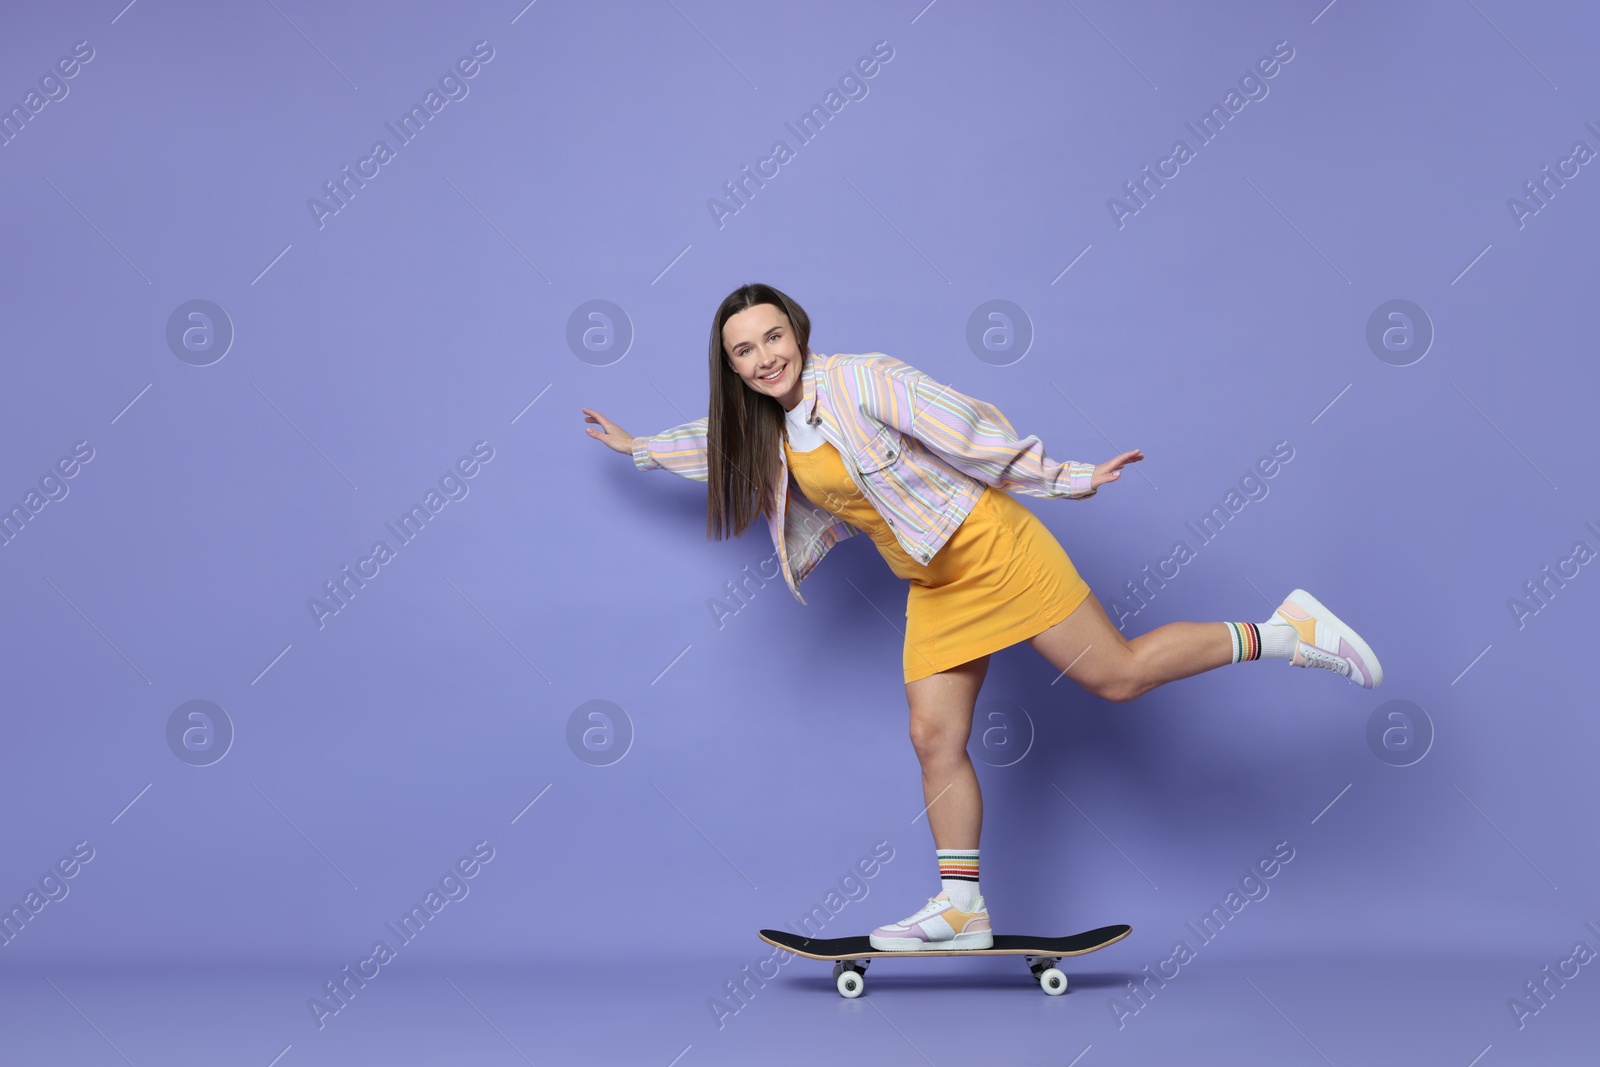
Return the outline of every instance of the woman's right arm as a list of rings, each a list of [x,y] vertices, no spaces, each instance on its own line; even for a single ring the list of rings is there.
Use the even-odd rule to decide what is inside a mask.
[[[587,422],[596,423],[602,428],[588,427],[586,432],[614,450],[629,454],[639,470],[649,470],[663,467],[690,480],[706,482],[708,478],[706,429],[709,417],[671,428],[652,436],[633,436],[599,413],[590,409],[583,409]]]
[[[635,465],[639,470],[649,470],[663,467],[687,479],[706,483],[708,479],[707,444],[707,416],[692,422],[671,428],[649,437],[634,437],[630,451]]]

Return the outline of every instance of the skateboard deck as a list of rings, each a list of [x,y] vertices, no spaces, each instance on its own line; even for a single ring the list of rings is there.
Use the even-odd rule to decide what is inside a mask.
[[[995,934],[992,948],[982,949],[878,950],[871,946],[869,937],[809,938],[791,932],[765,929],[759,931],[758,936],[768,943],[799,956],[826,961],[836,961],[833,977],[842,996],[854,998],[864,991],[864,974],[870,960],[882,957],[975,956],[1022,955],[1046,994],[1059,995],[1067,990],[1067,976],[1054,965],[1062,958],[1090,953],[1120,941],[1132,932],[1131,925],[1117,924],[1062,937],[1043,937]]]

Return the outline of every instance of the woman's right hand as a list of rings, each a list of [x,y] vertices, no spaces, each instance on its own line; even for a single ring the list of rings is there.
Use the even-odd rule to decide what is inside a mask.
[[[1141,461],[1145,458],[1141,449],[1135,449],[1119,455],[1106,462],[1096,466],[1091,479],[1091,487],[1096,490],[1103,484],[1120,479],[1121,468],[1127,464]]]
[[[631,455],[635,439],[619,426],[596,411],[589,409],[581,409],[585,414],[585,422],[599,423],[600,429],[593,426],[586,427],[586,433],[618,452]]]

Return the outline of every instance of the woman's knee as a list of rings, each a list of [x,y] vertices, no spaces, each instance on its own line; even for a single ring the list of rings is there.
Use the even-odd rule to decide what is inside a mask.
[[[1113,625],[1096,596],[1092,592],[1067,619],[1030,639],[1031,646],[1087,692],[1112,702],[1122,703],[1132,700],[1145,691],[1140,668],[1131,642]]]
[[[1081,685],[1099,698],[1115,703],[1126,703],[1135,699],[1148,690],[1138,660],[1131,650],[1098,665],[1101,669],[1091,678],[1080,680]]]
[[[964,731],[955,723],[946,718],[930,714],[920,715],[913,711],[910,721],[910,738],[919,760],[925,764],[932,762],[948,762],[959,759],[964,755],[969,731]]]
[[[1144,687],[1129,679],[1119,679],[1107,684],[1101,692],[1097,694],[1107,701],[1115,703],[1126,703],[1134,700],[1146,691]]]

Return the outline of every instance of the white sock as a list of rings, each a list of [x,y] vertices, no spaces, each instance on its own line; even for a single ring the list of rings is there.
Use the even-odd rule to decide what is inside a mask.
[[[1219,623],[1226,628],[1231,640],[1232,656],[1231,662],[1237,663],[1269,658],[1292,659],[1299,637],[1295,627],[1276,616],[1264,623],[1230,622]]]
[[[1300,638],[1298,629],[1275,615],[1265,623],[1257,624],[1262,644],[1262,658],[1292,658]]]
[[[956,908],[964,912],[970,912],[980,894],[978,876],[979,870],[978,849],[962,850],[958,849],[942,850],[936,849],[941,875],[942,887]]]

